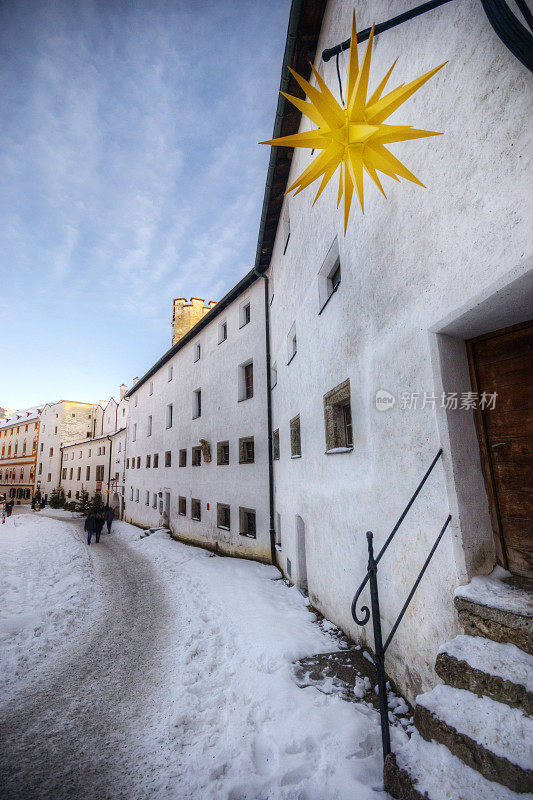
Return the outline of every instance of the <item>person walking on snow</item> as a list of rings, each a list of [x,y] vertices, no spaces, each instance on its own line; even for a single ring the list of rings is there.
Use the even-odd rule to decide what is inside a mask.
[[[96,525],[97,523],[95,514],[92,513],[87,516],[84,528],[87,533],[87,542],[90,546],[93,533],[96,533]],[[97,539],[98,542],[99,535]]]
[[[96,543],[99,543],[100,537],[104,524],[104,512],[101,508],[96,515],[96,528],[95,526]]]
[[[109,535],[111,532],[111,528],[114,517],[114,510],[108,505],[107,505],[104,512],[104,516],[105,522],[107,526],[107,531]]]

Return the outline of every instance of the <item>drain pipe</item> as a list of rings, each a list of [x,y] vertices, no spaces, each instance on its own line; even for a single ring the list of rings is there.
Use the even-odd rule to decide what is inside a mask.
[[[258,277],[262,278],[264,282],[265,333],[266,380],[267,400],[267,419],[268,453],[269,493],[269,513],[270,525],[269,530],[270,538],[271,560],[273,565],[277,566],[276,547],[276,538],[274,520],[274,483],[273,464],[272,441],[272,413],[271,390],[271,365],[270,342],[269,288],[269,281],[267,276],[259,272],[256,265],[254,271]]]
[[[111,472],[112,450],[112,446],[113,444],[112,439],[108,434],[107,438],[110,444],[108,471],[107,493],[107,497],[106,508],[110,507],[109,506],[110,482],[111,484]]]

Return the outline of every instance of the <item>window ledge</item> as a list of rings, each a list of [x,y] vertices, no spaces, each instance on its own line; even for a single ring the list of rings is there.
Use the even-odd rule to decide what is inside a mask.
[[[275,547],[276,551],[281,552],[282,552],[282,545],[278,544],[276,544]]]
[[[218,525],[217,524],[217,528],[222,530],[229,531],[230,531],[230,528],[226,526]]]
[[[247,397],[239,398],[238,401],[239,403],[248,400],[253,399],[253,395],[249,396],[251,397]]]
[[[245,532],[239,532],[239,535],[249,538],[256,538],[256,534],[253,534]]]
[[[239,325],[239,329],[241,329],[245,327],[246,327],[246,325],[250,324],[249,322],[245,322],[245,323]]]
[[[197,517],[192,517],[190,518],[194,521],[201,521],[201,518]]]
[[[348,446],[346,447],[338,447],[327,450],[325,452],[326,455],[338,454],[352,452],[354,448],[353,446]]]
[[[287,363],[288,366],[292,361],[297,353],[297,351],[295,351],[290,358]]]
[[[291,455],[291,459],[298,459],[302,457],[301,454],[294,454],[296,455]]]

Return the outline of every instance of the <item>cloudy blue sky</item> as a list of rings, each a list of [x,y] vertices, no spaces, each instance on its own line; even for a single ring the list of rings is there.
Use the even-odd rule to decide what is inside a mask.
[[[92,401],[115,394],[119,385],[142,373],[170,346],[172,297],[184,295],[218,299],[253,265],[269,150],[256,144],[272,132],[290,4],[290,0],[126,0],[0,0],[0,269],[2,284],[0,295],[1,362],[0,405],[15,409],[61,398]]]

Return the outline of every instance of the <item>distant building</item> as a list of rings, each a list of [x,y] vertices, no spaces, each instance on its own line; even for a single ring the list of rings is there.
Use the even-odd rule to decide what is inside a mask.
[[[38,444],[40,408],[33,408],[25,410],[13,412],[7,417],[0,420],[0,495],[4,495],[9,499],[22,503],[29,503],[35,489],[36,465]]]
[[[36,486],[40,489],[43,496],[49,498],[53,490],[59,488],[60,482],[62,455],[61,450],[63,445],[92,438],[98,416],[97,408],[95,404],[72,401],[61,400],[54,403],[48,403],[43,407],[40,419],[39,440],[38,446]]]
[[[204,311],[194,305],[174,301],[173,346],[127,393],[130,403],[126,460],[126,519],[144,527],[165,524],[177,538],[236,555],[271,561],[271,551],[268,476],[268,440],[265,343],[265,305],[264,282],[252,271],[220,301]]]
[[[66,501],[71,502],[79,500],[83,490],[91,497],[99,493],[104,504],[114,507],[117,518],[122,516],[124,507],[124,494],[126,429],[129,401],[125,399],[126,385],[121,385],[120,390],[120,398],[102,402],[95,407],[93,418],[94,436],[62,445],[61,450],[59,484],[64,492]]]

